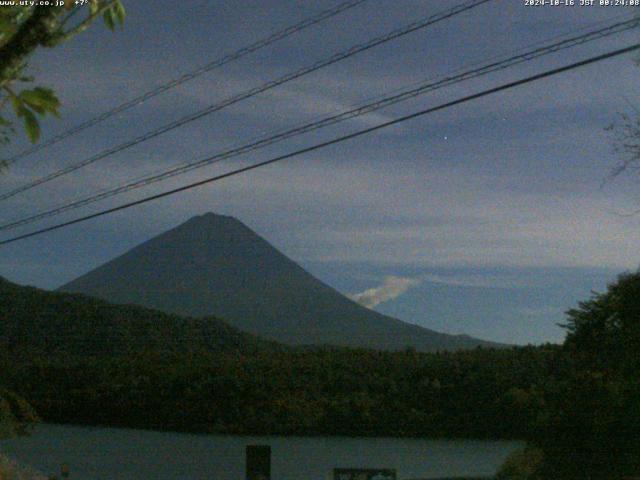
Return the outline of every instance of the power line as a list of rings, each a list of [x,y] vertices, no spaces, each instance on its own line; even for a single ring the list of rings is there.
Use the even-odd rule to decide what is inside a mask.
[[[5,240],[0,241],[0,245],[4,245],[62,228],[159,199],[233,176],[294,157],[367,134],[378,130],[461,104],[502,91],[526,84],[607,59],[619,56],[640,49],[640,43],[630,46],[551,70],[498,86],[433,107],[409,114],[387,122],[327,141],[267,160],[212,177],[164,192],[150,196],[68,221]]]
[[[228,98],[220,102],[149,132],[127,142],[111,148],[73,165],[66,167],[1,195],[0,200],[4,200],[87,166],[107,157],[192,122],[217,111],[320,69],[390,41],[477,7],[492,0],[471,0],[454,7],[412,23],[383,35],[335,54],[325,59],[237,95]]]
[[[28,224],[66,212],[120,194],[146,186],[166,179],[265,147],[284,140],[366,114],[432,91],[501,70],[553,53],[626,31],[639,25],[640,17],[624,21],[541,47],[523,52],[514,56],[432,82],[424,83],[418,86],[347,111],[257,140],[241,146],[190,163],[182,164],[164,171],[130,180],[125,184],[93,194],[89,196],[0,226],[0,230],[5,230]]]
[[[331,18],[369,0],[349,0],[285,28],[269,36],[215,60],[197,69],[184,74],[179,77],[168,81],[93,118],[86,121],[12,156],[5,161],[8,166],[19,160],[89,128],[111,117],[141,104],[156,96],[231,62],[235,61],[247,55],[288,37],[309,27]]]

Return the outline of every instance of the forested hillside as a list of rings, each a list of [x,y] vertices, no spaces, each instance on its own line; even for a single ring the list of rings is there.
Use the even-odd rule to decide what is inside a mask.
[[[120,426],[198,432],[212,432],[244,434],[363,435],[486,438],[524,438],[531,423],[533,412],[519,408],[523,398],[531,395],[532,385],[538,385],[555,373],[559,363],[559,347],[508,349],[436,354],[421,354],[409,351],[393,353],[358,350],[266,351],[250,354],[235,352],[166,355],[150,353],[89,359],[34,359],[17,363],[8,357],[0,362],[0,370],[8,385],[29,400],[44,419],[52,422]]]
[[[506,466],[513,472],[522,467],[531,474],[499,477],[535,479],[622,479],[640,470],[640,381],[637,374],[640,364],[640,273],[621,276],[605,293],[594,296],[568,312],[566,344],[504,349],[479,348],[455,352],[421,353],[411,349],[395,352],[328,347],[286,348],[243,334],[220,322],[186,320],[143,309],[115,306],[89,299],[2,284],[2,334],[7,348],[0,349],[0,386],[28,400],[45,421],[197,432],[260,434],[415,436],[434,438],[515,438],[528,440],[530,448]]]
[[[400,353],[330,347],[285,347],[242,332],[215,318],[188,319],[136,306],[115,305],[83,295],[49,292],[0,280],[0,378],[4,386],[28,399],[45,421],[206,432],[483,437],[522,437],[525,426],[510,406],[518,391],[556,373],[560,348],[479,349],[452,353],[427,354],[408,349]],[[496,416],[506,421],[495,422]]]
[[[49,292],[35,288],[18,286],[0,277],[0,349],[13,357],[58,357],[62,354],[99,357],[110,355],[123,355],[148,351],[167,353],[180,352],[254,351],[263,348],[275,348],[275,343],[261,340],[253,335],[241,332],[223,321],[213,317],[198,319],[185,318],[131,305],[116,305],[77,294]]]

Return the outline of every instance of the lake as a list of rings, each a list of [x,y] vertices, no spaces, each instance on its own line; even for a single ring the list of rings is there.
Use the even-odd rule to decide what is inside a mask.
[[[69,464],[71,473],[69,479],[88,480],[122,479],[127,480],[183,480],[188,479],[245,480],[245,449],[247,445],[271,445],[272,480],[332,480],[333,468],[396,468],[398,480],[466,476],[488,476],[493,475],[509,453],[520,446],[519,442],[499,441],[437,440],[382,438],[230,436],[186,434],[125,429],[82,427],[45,424],[39,426],[30,437],[0,441],[0,451],[47,474],[57,473],[61,463]]]

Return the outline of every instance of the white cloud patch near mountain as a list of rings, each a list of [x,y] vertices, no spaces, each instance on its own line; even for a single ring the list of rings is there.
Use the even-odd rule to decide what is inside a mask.
[[[419,284],[419,280],[413,278],[393,276],[387,276],[384,280],[383,285],[365,290],[362,292],[349,295],[351,299],[368,308],[373,308],[381,303],[389,301],[399,297],[411,288]]]

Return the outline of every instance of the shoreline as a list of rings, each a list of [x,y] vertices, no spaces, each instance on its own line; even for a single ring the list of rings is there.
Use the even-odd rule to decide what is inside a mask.
[[[33,427],[32,431],[42,425],[58,427],[65,427],[89,429],[132,431],[178,435],[228,437],[251,438],[261,437],[295,439],[312,439],[323,438],[353,440],[363,439],[370,440],[417,440],[451,442],[481,442],[485,443],[490,442],[500,443],[505,442],[512,442],[525,443],[526,439],[516,438],[467,437],[420,436],[376,435],[336,435],[319,433],[313,434],[260,433],[207,432],[197,431],[146,428],[142,427],[95,424],[69,423],[43,421]]]

